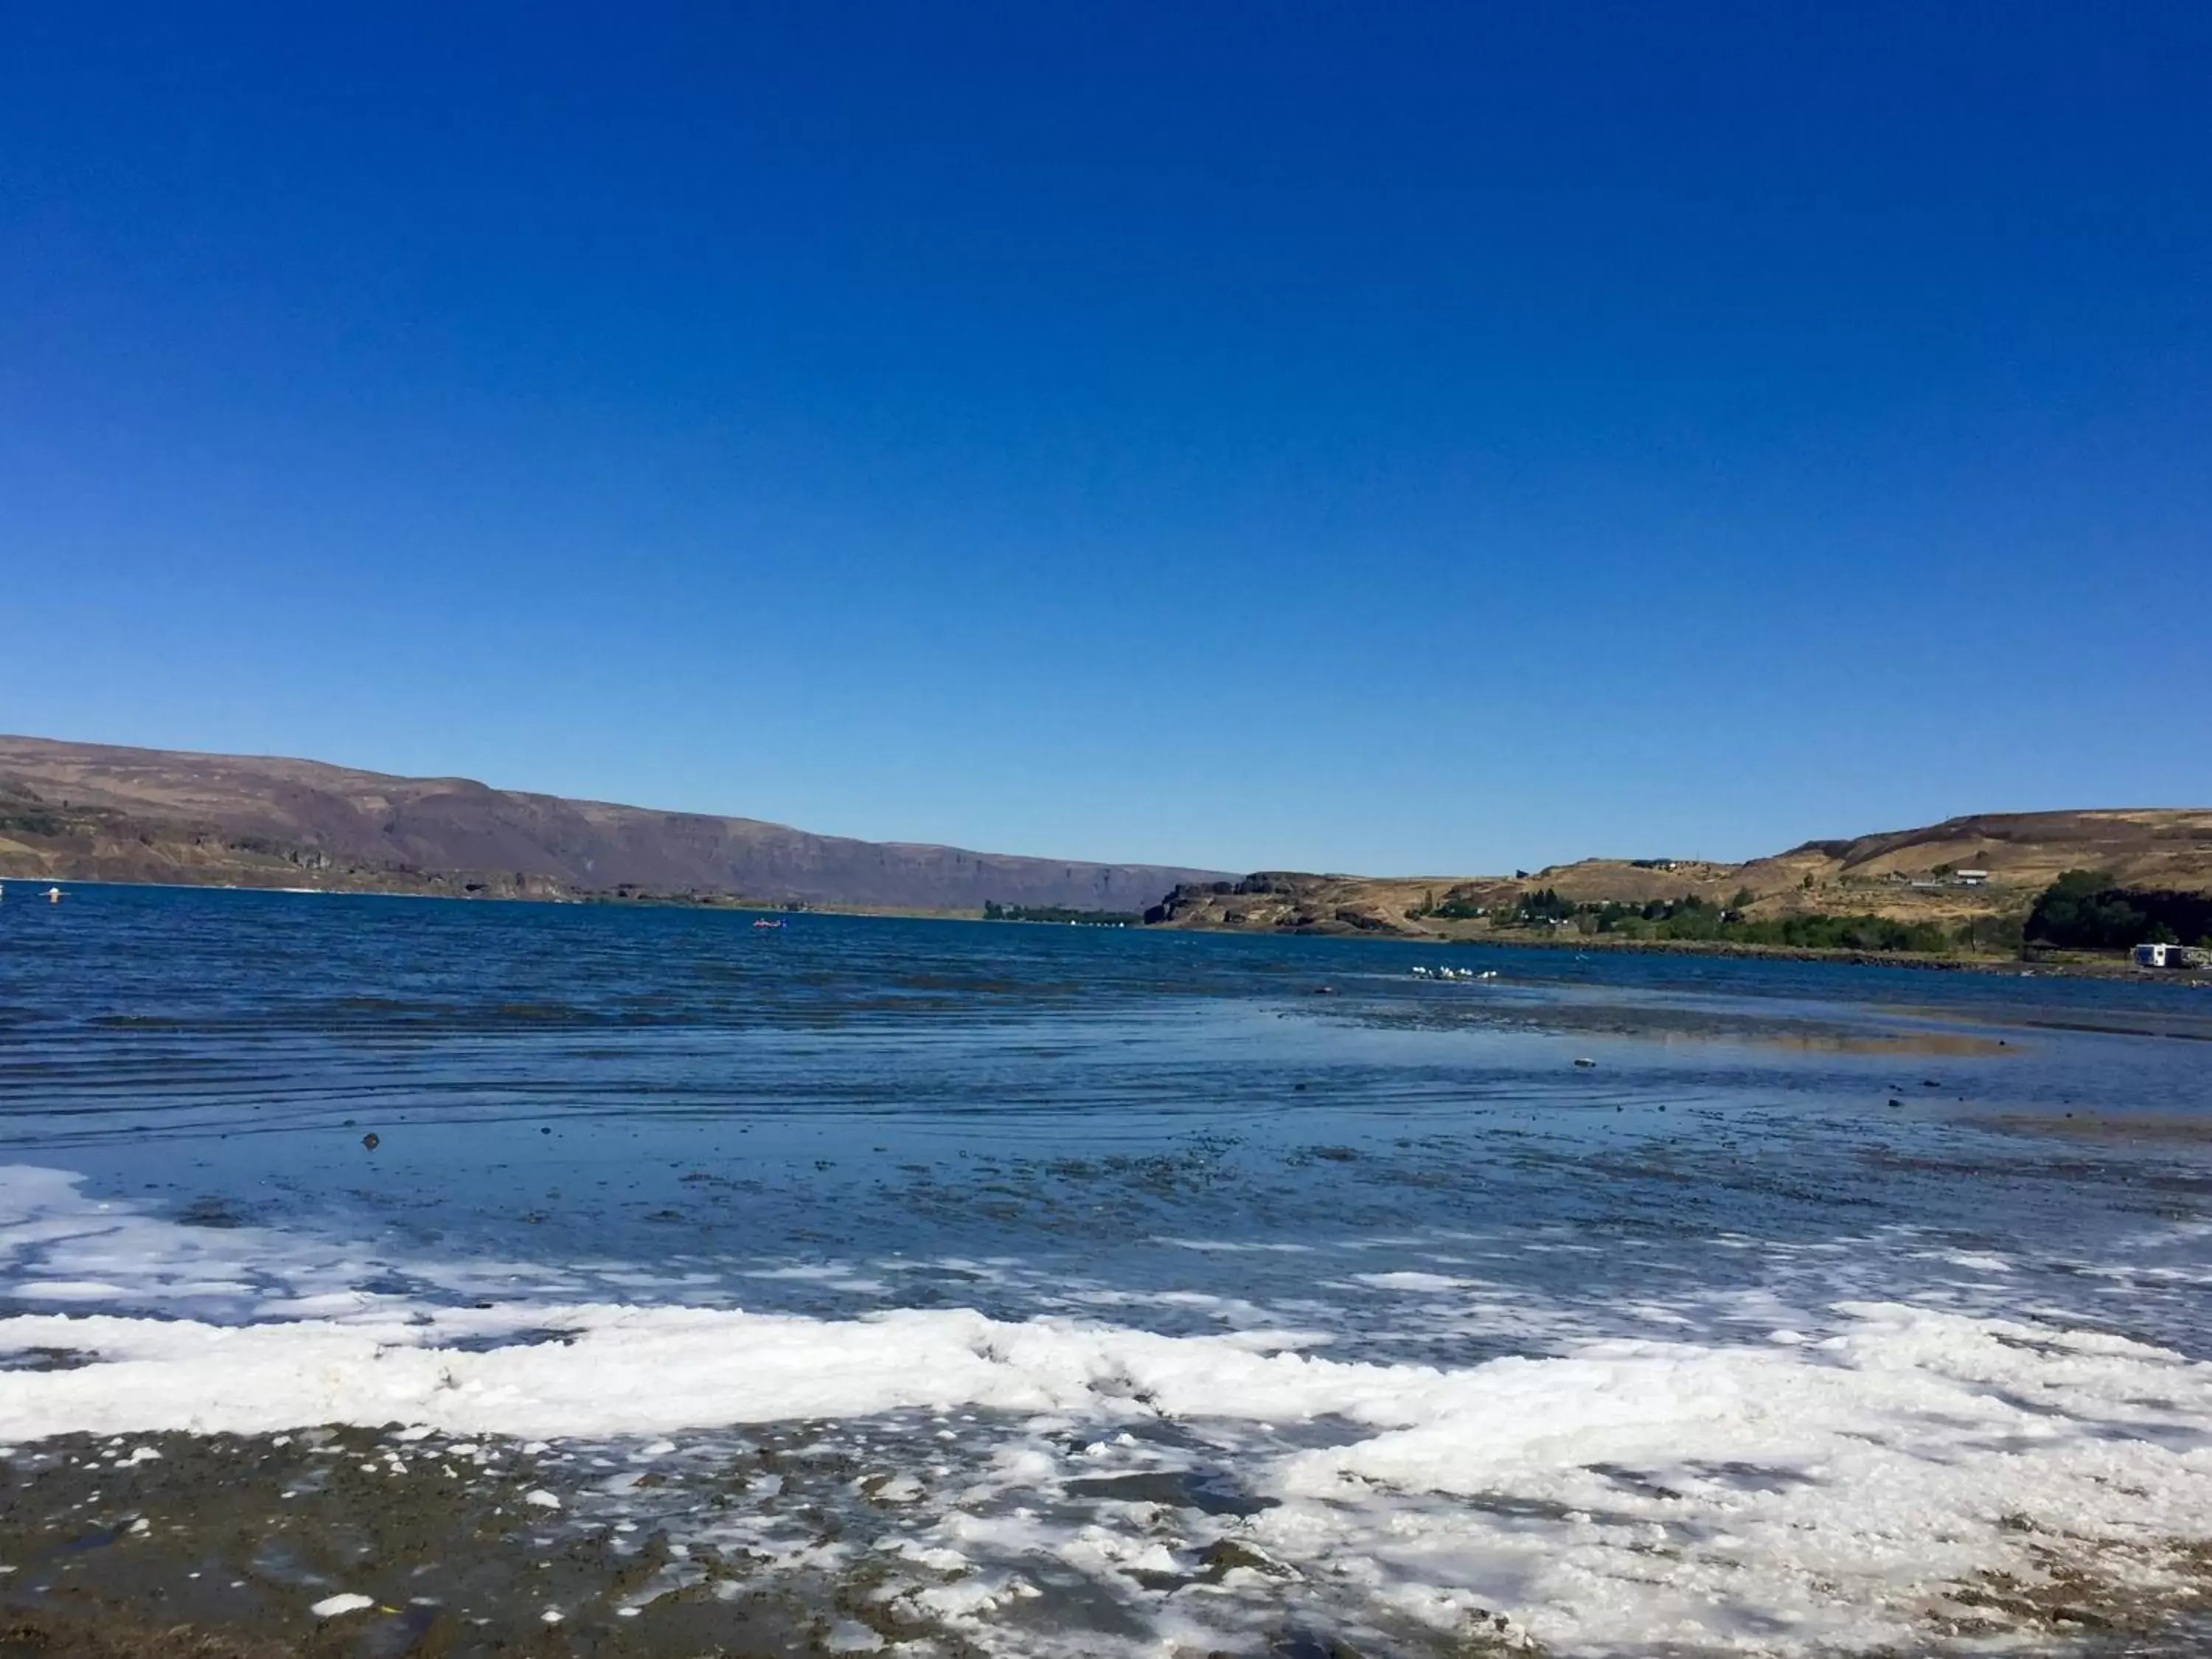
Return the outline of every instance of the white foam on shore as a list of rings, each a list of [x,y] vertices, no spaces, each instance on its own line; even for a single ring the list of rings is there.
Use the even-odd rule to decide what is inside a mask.
[[[1178,1337],[1086,1317],[998,1321],[970,1310],[904,1309],[838,1320],[695,1307],[540,1300],[550,1272],[532,1276],[532,1297],[475,1309],[340,1292],[345,1257],[295,1241],[307,1279],[343,1304],[307,1317],[307,1297],[244,1322],[67,1312],[0,1318],[0,1355],[57,1350],[84,1359],[70,1369],[0,1370],[0,1442],[64,1434],[268,1433],[324,1424],[411,1425],[407,1434],[580,1442],[934,1411],[933,1426],[872,1446],[915,1513],[897,1548],[916,1561],[975,1565],[916,1594],[916,1605],[995,1652],[1107,1651],[1097,1632],[1059,1636],[1018,1621],[1036,1562],[1093,1580],[1159,1642],[1189,1641],[1298,1589],[1367,1626],[1463,1640],[1495,1616],[1558,1655],[1706,1649],[1798,1654],[1928,1645],[1928,1618],[1949,1589],[1994,1571],[2037,1581],[2048,1548],[2078,1551],[2156,1595],[2165,1543],[2212,1535],[2212,1365],[2114,1335],[1887,1301],[1826,1307],[1815,1333],[1777,1325],[1762,1341],[1606,1340],[1455,1369],[1336,1359],[1291,1325]],[[1151,1467],[1146,1443],[1118,1433],[1171,1425],[1254,1501],[1251,1513],[1224,1522],[1153,1496],[1087,1495],[1075,1482]],[[106,1263],[87,1283],[203,1285],[236,1237],[182,1238],[186,1261],[156,1259],[187,1230],[103,1210],[81,1245]],[[1186,1564],[1199,1521],[1223,1528],[1289,1578],[1246,1565],[1168,1596],[1133,1575]],[[1481,1297],[1482,1282],[1411,1273],[1373,1276],[1370,1294]],[[52,1191],[18,1231],[88,1225]],[[981,1478],[937,1462],[965,1435]],[[265,1231],[256,1243],[281,1257],[287,1236]]]
[[[1224,1425],[1340,1421],[1345,1444],[1249,1455],[1236,1473],[1269,1507],[1247,1522],[1252,1542],[1301,1572],[1352,1575],[1377,1604],[1442,1631],[1495,1609],[1560,1652],[1748,1638],[1785,1650],[1908,1641],[1929,1596],[1980,1571],[2035,1572],[2027,1540],[2039,1535],[2146,1545],[2212,1531],[2212,1368],[2118,1338],[1881,1304],[1856,1304],[1838,1337],[1752,1346],[1610,1342],[1559,1358],[1501,1360],[1462,1370],[1339,1362],[1218,1337],[1176,1337],[1071,1322],[998,1322],[969,1311],[903,1310],[849,1322],[688,1309],[606,1306],[436,1313],[372,1323],[295,1321],[224,1328],[192,1321],[53,1315],[0,1320],[0,1350],[67,1349],[99,1357],[73,1370],[0,1373],[0,1435],[16,1442],[58,1433],[261,1432],[322,1423],[426,1425],[450,1434],[589,1438],[960,1406],[1089,1424],[1164,1418]],[[953,1510],[922,1541],[974,1550],[981,1541],[1118,1565],[1079,1528],[1060,1537]],[[473,1351],[446,1345],[510,1318],[564,1337]],[[1070,1473],[1042,1454],[1014,1473],[1047,1492]]]

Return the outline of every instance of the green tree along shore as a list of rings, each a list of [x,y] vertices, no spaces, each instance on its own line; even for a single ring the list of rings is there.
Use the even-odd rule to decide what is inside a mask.
[[[1806,914],[1758,920],[1742,914],[1753,897],[1743,892],[1728,907],[1694,896],[1637,905],[1615,902],[1576,903],[1548,888],[1525,896],[1496,918],[1499,926],[1565,929],[1627,939],[1741,944],[1808,949],[1938,953],[1958,949],[2017,948],[2022,938],[2019,927],[1987,921],[1971,922],[1954,932],[1934,922],[1905,922],[1869,915]]]
[[[1098,926],[1137,926],[1143,921],[1139,913],[1081,909],[1052,906],[1027,906],[987,901],[983,908],[983,918],[988,921],[1025,921]]]
[[[2124,951],[2141,943],[2212,944],[2212,894],[2121,888],[2106,871],[2069,871],[2042,894],[2027,917],[1978,916],[1951,927],[1933,921],[1906,921],[1870,915],[1804,914],[1757,919],[1747,914],[1756,896],[1746,889],[1725,906],[1693,896],[1644,903],[1575,902],[1547,887],[1490,913],[1496,928],[1563,931],[1630,939],[1720,943],[1875,952],[2010,954],[2029,945],[2087,951]],[[1431,905],[1423,914],[1445,917],[1482,915],[1485,911],[1463,902]]]
[[[2090,950],[2124,950],[2142,943],[2197,945],[2212,947],[2212,894],[2126,888],[2117,885],[2107,871],[2069,870],[2039,897],[2024,930],[2028,939],[2063,948]]]

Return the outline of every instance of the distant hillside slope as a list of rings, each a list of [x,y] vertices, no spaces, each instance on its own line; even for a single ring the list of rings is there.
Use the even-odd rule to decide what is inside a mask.
[[[1869,835],[1847,842],[1816,842],[1743,867],[1748,872],[1813,872],[1818,879],[1922,876],[1941,866],[1987,871],[1992,887],[2039,890],[2069,868],[2109,870],[2122,884],[2136,887],[2193,889],[2212,885],[2212,809],[2101,809],[1960,817],[1923,829]]]
[[[1663,859],[1591,859],[1512,876],[1381,878],[1263,872],[1238,882],[1190,884],[1170,896],[1160,920],[1178,927],[1455,938],[1488,933],[1488,916],[1437,915],[1438,910],[1494,912],[1547,889],[1573,903],[1650,903],[1692,896],[1729,907],[1749,893],[1743,912],[1756,919],[1818,913],[1864,915],[1954,927],[1972,919],[2024,916],[2037,895],[2066,869],[2107,870],[2124,886],[2212,892],[2212,809],[2112,809],[1960,817],[1930,827],[1811,843],[1746,863]]]
[[[496,789],[470,780],[396,777],[302,760],[195,754],[0,736],[0,875],[543,896],[602,893],[625,888],[823,904],[925,909],[978,909],[985,902],[1140,911],[1178,884],[1210,879],[1219,872],[1176,867],[1074,862],[822,836],[757,820],[674,812]]]

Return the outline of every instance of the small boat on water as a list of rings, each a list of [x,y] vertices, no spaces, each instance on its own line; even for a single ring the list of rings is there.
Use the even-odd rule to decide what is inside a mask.
[[[758,918],[750,924],[756,930],[780,930],[787,927],[783,919]]]

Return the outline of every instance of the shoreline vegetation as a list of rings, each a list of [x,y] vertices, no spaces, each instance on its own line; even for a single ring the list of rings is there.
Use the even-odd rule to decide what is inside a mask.
[[[1555,951],[1733,957],[2010,975],[2159,980],[2212,987],[2212,970],[2136,968],[2121,949],[2021,939],[2015,927],[2010,950],[1968,949],[1954,941],[1948,948],[1795,944],[1781,939],[1732,937],[1723,933],[1674,935],[1614,927],[1584,933],[1566,926],[1498,926],[1484,933],[1413,934],[1348,927],[1325,930],[1164,921],[1146,913],[1095,911],[987,902],[982,910],[822,904],[708,892],[660,892],[636,887],[580,894],[522,893],[407,888],[281,886],[264,884],[118,882],[97,878],[39,877],[71,888],[153,887],[295,895],[724,910],[748,915],[788,916],[806,915],[1215,933],[1267,932],[1444,946],[1474,945]],[[1881,918],[1820,916],[1808,919],[1822,923],[1859,923]],[[2074,878],[2100,876],[2100,872],[2070,872]]]
[[[2125,885],[2110,870],[2072,868],[2030,896],[2006,890],[1946,912],[1911,904],[1837,912],[1816,908],[1811,874],[1779,895],[1743,886],[1724,899],[1689,891],[1670,897],[1573,896],[1553,884],[1534,888],[1522,872],[1513,887],[1429,884],[1266,872],[1229,883],[1180,887],[1145,915],[1146,925],[1200,930],[1383,937],[1449,945],[1765,957],[1990,971],[2158,977],[2212,984],[2212,893]],[[1953,867],[1940,865],[1930,879],[1909,883],[1910,892],[1958,890],[1982,898],[1987,878],[1978,868],[1952,884]],[[2146,943],[2190,946],[2189,955],[2154,969],[2133,962],[2132,948]],[[1638,872],[1680,869],[1672,860],[1635,861],[1626,867]]]
[[[196,755],[0,737],[0,882],[87,882],[697,908],[775,915],[811,912],[1141,929],[1168,928],[1854,962],[1987,969],[2197,976],[2197,950],[2212,950],[2212,809],[2150,808],[1972,815],[1914,830],[1812,842],[1745,862],[1674,858],[1591,859],[1498,876],[1386,878],[1277,871],[1243,875],[1148,865],[1082,863],[818,836],[761,821],[675,813],[499,790],[464,779],[399,779],[311,762]],[[2183,956],[2138,970],[2125,953],[2147,943],[2182,946]]]
[[[465,778],[401,778],[303,760],[202,755],[0,736],[0,881],[125,883],[902,916],[1124,927],[1162,927],[1799,957],[2130,972],[2113,957],[2141,943],[2194,947],[2212,938],[2212,808],[2118,808],[1969,815],[1922,828],[1813,842],[1743,862],[1662,857],[1594,859],[1493,876],[1383,878],[1275,871],[1243,875],[1155,865],[1089,863],[821,836],[760,820],[666,811],[495,788]]]
[[[1116,927],[1141,926],[1143,913],[1133,911],[1088,910],[1054,906],[1030,906],[1001,903],[993,901],[985,902],[981,919],[988,921],[1010,921]]]

